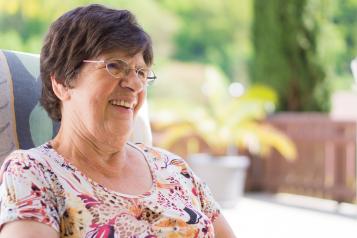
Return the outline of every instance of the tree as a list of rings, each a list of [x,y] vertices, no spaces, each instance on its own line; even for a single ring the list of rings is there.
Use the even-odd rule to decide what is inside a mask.
[[[254,7],[253,37],[254,51],[254,57],[251,66],[251,77],[252,81],[268,85],[275,89],[280,97],[279,110],[300,111],[323,111],[328,109],[329,91],[325,79],[325,74],[318,60],[317,43],[317,39],[319,31],[319,25],[314,13],[306,10],[308,5],[306,0],[255,0]]]
[[[343,35],[346,46],[346,49],[340,56],[337,63],[337,72],[339,73],[350,72],[350,64],[351,60],[357,57],[357,13],[357,0],[339,0],[338,3],[337,13],[335,15],[333,20],[339,27]]]

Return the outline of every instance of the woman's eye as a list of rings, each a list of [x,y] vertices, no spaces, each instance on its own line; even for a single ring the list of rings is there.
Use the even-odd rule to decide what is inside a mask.
[[[140,78],[145,79],[146,79],[146,74],[145,70],[141,69],[136,71],[138,72],[137,73]]]
[[[111,63],[107,63],[107,67],[110,72],[115,75],[119,75],[118,74],[123,72],[124,67],[123,64],[122,64],[118,62],[109,62]]]
[[[113,63],[115,62],[111,63],[108,63],[107,65],[108,69],[119,69],[120,67],[118,63]]]

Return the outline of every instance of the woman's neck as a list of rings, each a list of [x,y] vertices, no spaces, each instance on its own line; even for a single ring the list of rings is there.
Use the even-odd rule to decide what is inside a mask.
[[[117,176],[119,171],[121,171],[127,164],[128,153],[127,142],[125,138],[121,140],[116,139],[115,147],[110,143],[104,143],[97,140],[94,136],[77,133],[73,130],[68,129],[61,127],[56,137],[52,141],[51,143],[54,149],[66,159],[80,169],[83,168],[93,171],[97,170],[104,174],[107,177]]]

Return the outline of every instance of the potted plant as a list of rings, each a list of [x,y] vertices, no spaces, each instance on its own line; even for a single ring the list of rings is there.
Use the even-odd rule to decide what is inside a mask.
[[[235,205],[239,197],[243,193],[246,170],[249,164],[247,157],[239,154],[239,150],[245,150],[252,154],[258,154],[263,156],[273,149],[277,150],[287,159],[295,159],[295,148],[292,142],[278,130],[263,122],[264,118],[274,111],[275,105],[277,99],[274,91],[266,87],[260,86],[253,86],[243,93],[240,86],[236,84],[231,85],[229,90],[223,80],[218,80],[214,77],[208,77],[203,87],[203,99],[198,103],[192,102],[188,105],[177,99],[165,100],[166,106],[160,107],[165,109],[155,110],[154,127],[161,132],[160,147],[169,148],[178,143],[184,141],[189,154],[187,158],[188,162],[192,168],[210,187],[214,196],[223,207],[231,207]],[[208,148],[207,153],[202,153],[202,147]]]

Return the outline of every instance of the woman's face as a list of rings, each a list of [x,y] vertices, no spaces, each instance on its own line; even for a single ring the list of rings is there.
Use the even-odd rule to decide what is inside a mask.
[[[146,87],[137,77],[133,69],[127,76],[122,78],[115,78],[106,71],[105,63],[84,63],[80,73],[73,86],[70,90],[70,99],[63,103],[63,111],[65,116],[71,118],[70,122],[73,128],[80,136],[103,143],[115,144],[119,140],[125,139],[130,135],[133,125],[135,116],[145,100],[146,94]],[[88,60],[96,60],[121,59],[127,62],[132,69],[137,68],[147,68],[141,52],[133,56],[129,57],[119,51],[116,51],[111,53],[102,55],[95,59]]]

